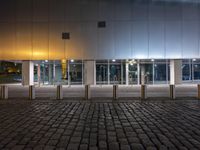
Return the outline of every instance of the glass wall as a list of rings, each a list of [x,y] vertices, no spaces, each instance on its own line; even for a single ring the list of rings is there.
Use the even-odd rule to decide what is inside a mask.
[[[126,74],[125,61],[121,60],[104,60],[100,61],[96,61],[96,84],[125,84],[126,82]]]
[[[192,79],[192,71],[191,60],[183,60],[182,63],[182,80],[185,81],[191,81]]]
[[[153,73],[154,75],[154,80],[153,78],[154,84],[167,84],[169,80],[170,75],[169,70],[169,61],[167,60],[155,60],[153,63],[154,69],[153,67],[154,71]]]
[[[104,60],[100,61],[96,61],[96,84],[108,84],[108,62],[107,60]]]
[[[128,73],[129,81],[128,79],[129,84],[137,84],[138,80],[138,71],[137,64],[136,63],[132,64],[134,63],[129,63],[128,66],[129,75]]]
[[[9,61],[0,61],[0,84],[9,83],[20,83],[22,80],[22,65],[20,61],[13,62]]]
[[[35,61],[34,72],[34,78],[35,82],[38,82],[38,84],[53,85],[63,84],[64,85],[70,85],[79,84],[79,85],[83,84],[83,65],[84,67],[82,60],[71,60],[66,63],[67,66],[65,71],[67,75],[67,78],[63,78],[62,75],[62,68],[61,61]]]
[[[76,60],[70,60],[69,65],[69,70],[70,84],[74,85],[75,84],[80,84],[78,85],[82,84],[83,80],[83,65],[82,61],[78,60],[74,61]]]
[[[110,60],[109,64],[110,78],[110,84],[125,84],[126,82],[126,74],[125,61],[121,60]]]

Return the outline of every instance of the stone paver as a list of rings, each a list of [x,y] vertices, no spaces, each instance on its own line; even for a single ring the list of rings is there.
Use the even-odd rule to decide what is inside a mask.
[[[61,101],[56,100],[42,101],[37,100],[35,101],[10,100],[8,101],[0,101],[0,149],[11,149],[16,150],[31,149],[38,150],[43,149],[52,150],[56,149],[81,150],[104,150],[108,149],[113,150],[154,150],[158,149],[163,150],[179,150],[200,149],[200,102],[196,101],[144,101],[142,102],[138,101],[110,102],[68,101],[65,100]]]

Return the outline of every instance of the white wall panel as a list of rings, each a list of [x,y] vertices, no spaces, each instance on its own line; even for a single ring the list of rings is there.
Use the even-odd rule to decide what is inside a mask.
[[[168,20],[178,21],[182,20],[182,3],[166,3],[165,8],[165,19]]]
[[[98,20],[98,4],[99,3],[95,2],[97,0],[94,0],[94,2],[93,1],[87,2],[82,2],[81,5],[81,20],[86,21],[91,21]]]
[[[15,50],[16,43],[15,38],[16,37],[15,34],[15,25],[11,23],[0,23],[0,44],[1,56],[5,59],[9,59],[7,58],[11,59],[15,58],[16,51]]]
[[[152,3],[154,4],[150,4],[149,7],[149,19],[152,20],[164,20],[165,16],[165,10],[164,12],[165,8],[165,4],[164,6],[165,3],[161,4],[163,3]]]
[[[157,21],[153,20],[149,22],[149,57],[152,58],[164,58],[165,53],[164,34],[164,22],[162,21]]]
[[[184,21],[183,24],[183,28],[182,41],[183,57],[187,58],[192,57],[196,58],[198,56],[199,52],[198,47],[199,49],[199,22],[197,21]]]
[[[81,10],[80,6],[81,7],[80,3],[79,3],[76,1],[70,1],[72,2],[67,1],[65,7],[65,18],[66,16],[65,20],[68,21],[80,21],[81,19]]]
[[[66,41],[62,39],[62,32],[66,31],[64,29],[64,23],[50,23],[49,28],[49,59],[57,58],[57,59],[61,58],[65,58],[64,54],[63,56],[65,49],[65,45],[63,45],[67,43],[63,43]]]
[[[0,22],[11,22],[15,20],[15,13],[16,15],[15,9],[16,5],[15,7],[15,1],[17,0],[0,0],[0,12],[1,10],[0,15]]]
[[[82,37],[82,25],[78,23],[66,23],[65,28],[65,30],[66,32],[70,32],[70,39],[68,40],[66,40],[66,58],[73,59],[82,59],[83,57],[83,43],[82,45],[84,37]],[[91,48],[90,46],[92,43],[84,43],[87,44],[86,50],[89,50],[89,52]],[[89,37],[90,38],[92,31],[88,31],[90,32]],[[90,41],[92,42],[92,40]]]
[[[132,25],[132,57],[135,58],[148,58],[148,25],[147,21],[134,21]]]
[[[48,11],[49,7],[48,9],[49,5],[48,0],[33,0],[33,21],[38,22],[44,22],[48,21]]]
[[[49,26],[48,23],[34,23],[33,26],[33,38],[32,36],[33,40],[32,38],[33,46],[33,56],[32,58],[36,60],[42,60],[49,59],[49,29],[48,31]]]
[[[17,16],[16,20],[19,22],[21,22],[30,21],[28,22],[32,21],[32,0],[16,0],[17,4],[16,5],[16,18]]]
[[[181,21],[167,21],[166,24],[166,33],[165,31],[166,37],[165,41],[166,49],[166,58],[181,58],[182,56],[182,35],[181,31],[182,33],[181,27],[182,29],[181,25]]]
[[[199,6],[198,5],[190,4],[184,4],[182,8],[183,21],[184,20],[199,20],[199,12],[200,14],[199,10]]]
[[[99,4],[99,20],[112,20],[114,16],[114,6],[112,2],[113,1],[100,1]]]
[[[133,3],[132,8],[132,19],[135,20],[147,20],[148,16],[148,5],[146,4],[137,3]]]
[[[65,13],[66,1],[64,0],[49,0],[49,20],[51,21],[55,21],[53,22],[58,21],[64,21],[65,19]]]
[[[131,7],[130,3],[118,2],[119,3],[115,3],[115,12],[114,10],[115,14],[115,20],[131,20],[132,7]]]
[[[98,28],[98,48],[97,53],[98,59],[105,59],[114,58],[114,36],[113,23],[111,22],[106,22],[106,28]]]
[[[94,59],[96,58],[97,46],[97,23],[95,22],[86,22],[81,24],[82,28],[81,35],[81,39],[83,51],[83,58],[88,59]]]
[[[131,22],[129,21],[125,22],[114,22],[114,35],[115,41],[114,39],[115,45],[115,58],[119,59],[128,58],[130,57],[131,59],[131,53],[132,55],[131,50]]]
[[[22,22],[24,23],[17,23],[16,26],[16,48],[17,54],[16,52],[16,57],[20,57],[22,61],[23,60],[28,60],[32,59],[32,24],[30,23],[26,23]]]

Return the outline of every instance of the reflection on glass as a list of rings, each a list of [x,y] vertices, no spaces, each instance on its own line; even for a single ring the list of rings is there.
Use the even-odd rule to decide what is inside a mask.
[[[194,72],[194,80],[200,80],[200,64],[193,64]]]
[[[190,65],[188,64],[183,64],[182,67],[182,80],[185,80],[183,81],[187,80],[191,80],[190,69]]]
[[[129,79],[129,84],[137,84],[137,79],[138,75],[137,70],[137,64],[129,64],[129,77],[128,75]]]
[[[76,63],[72,62],[72,64],[71,62],[69,66],[70,72],[70,78],[71,84],[82,84],[82,63]]]
[[[97,64],[96,67],[96,80],[97,82],[95,83],[100,84],[108,84],[108,64]]]
[[[121,80],[121,64],[110,64],[110,83],[113,84],[119,84]]]
[[[167,76],[166,71],[166,64],[154,64],[154,83],[156,84],[157,83],[161,84],[162,83],[166,83],[166,74]]]

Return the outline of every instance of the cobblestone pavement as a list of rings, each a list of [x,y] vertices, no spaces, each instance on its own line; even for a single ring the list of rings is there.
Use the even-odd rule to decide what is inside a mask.
[[[158,149],[165,150],[169,149],[176,150],[176,149],[183,150],[189,149],[194,150],[200,149],[200,102],[196,101],[171,101],[161,102],[157,101],[133,102],[79,102],[81,101],[70,102],[65,100],[61,101],[15,101],[0,101],[0,149],[11,149],[16,150],[27,149],[43,149],[47,150],[56,149],[63,149],[74,150],[78,149],[83,150],[107,150],[105,149],[116,150],[120,149],[123,150],[154,150]]]

